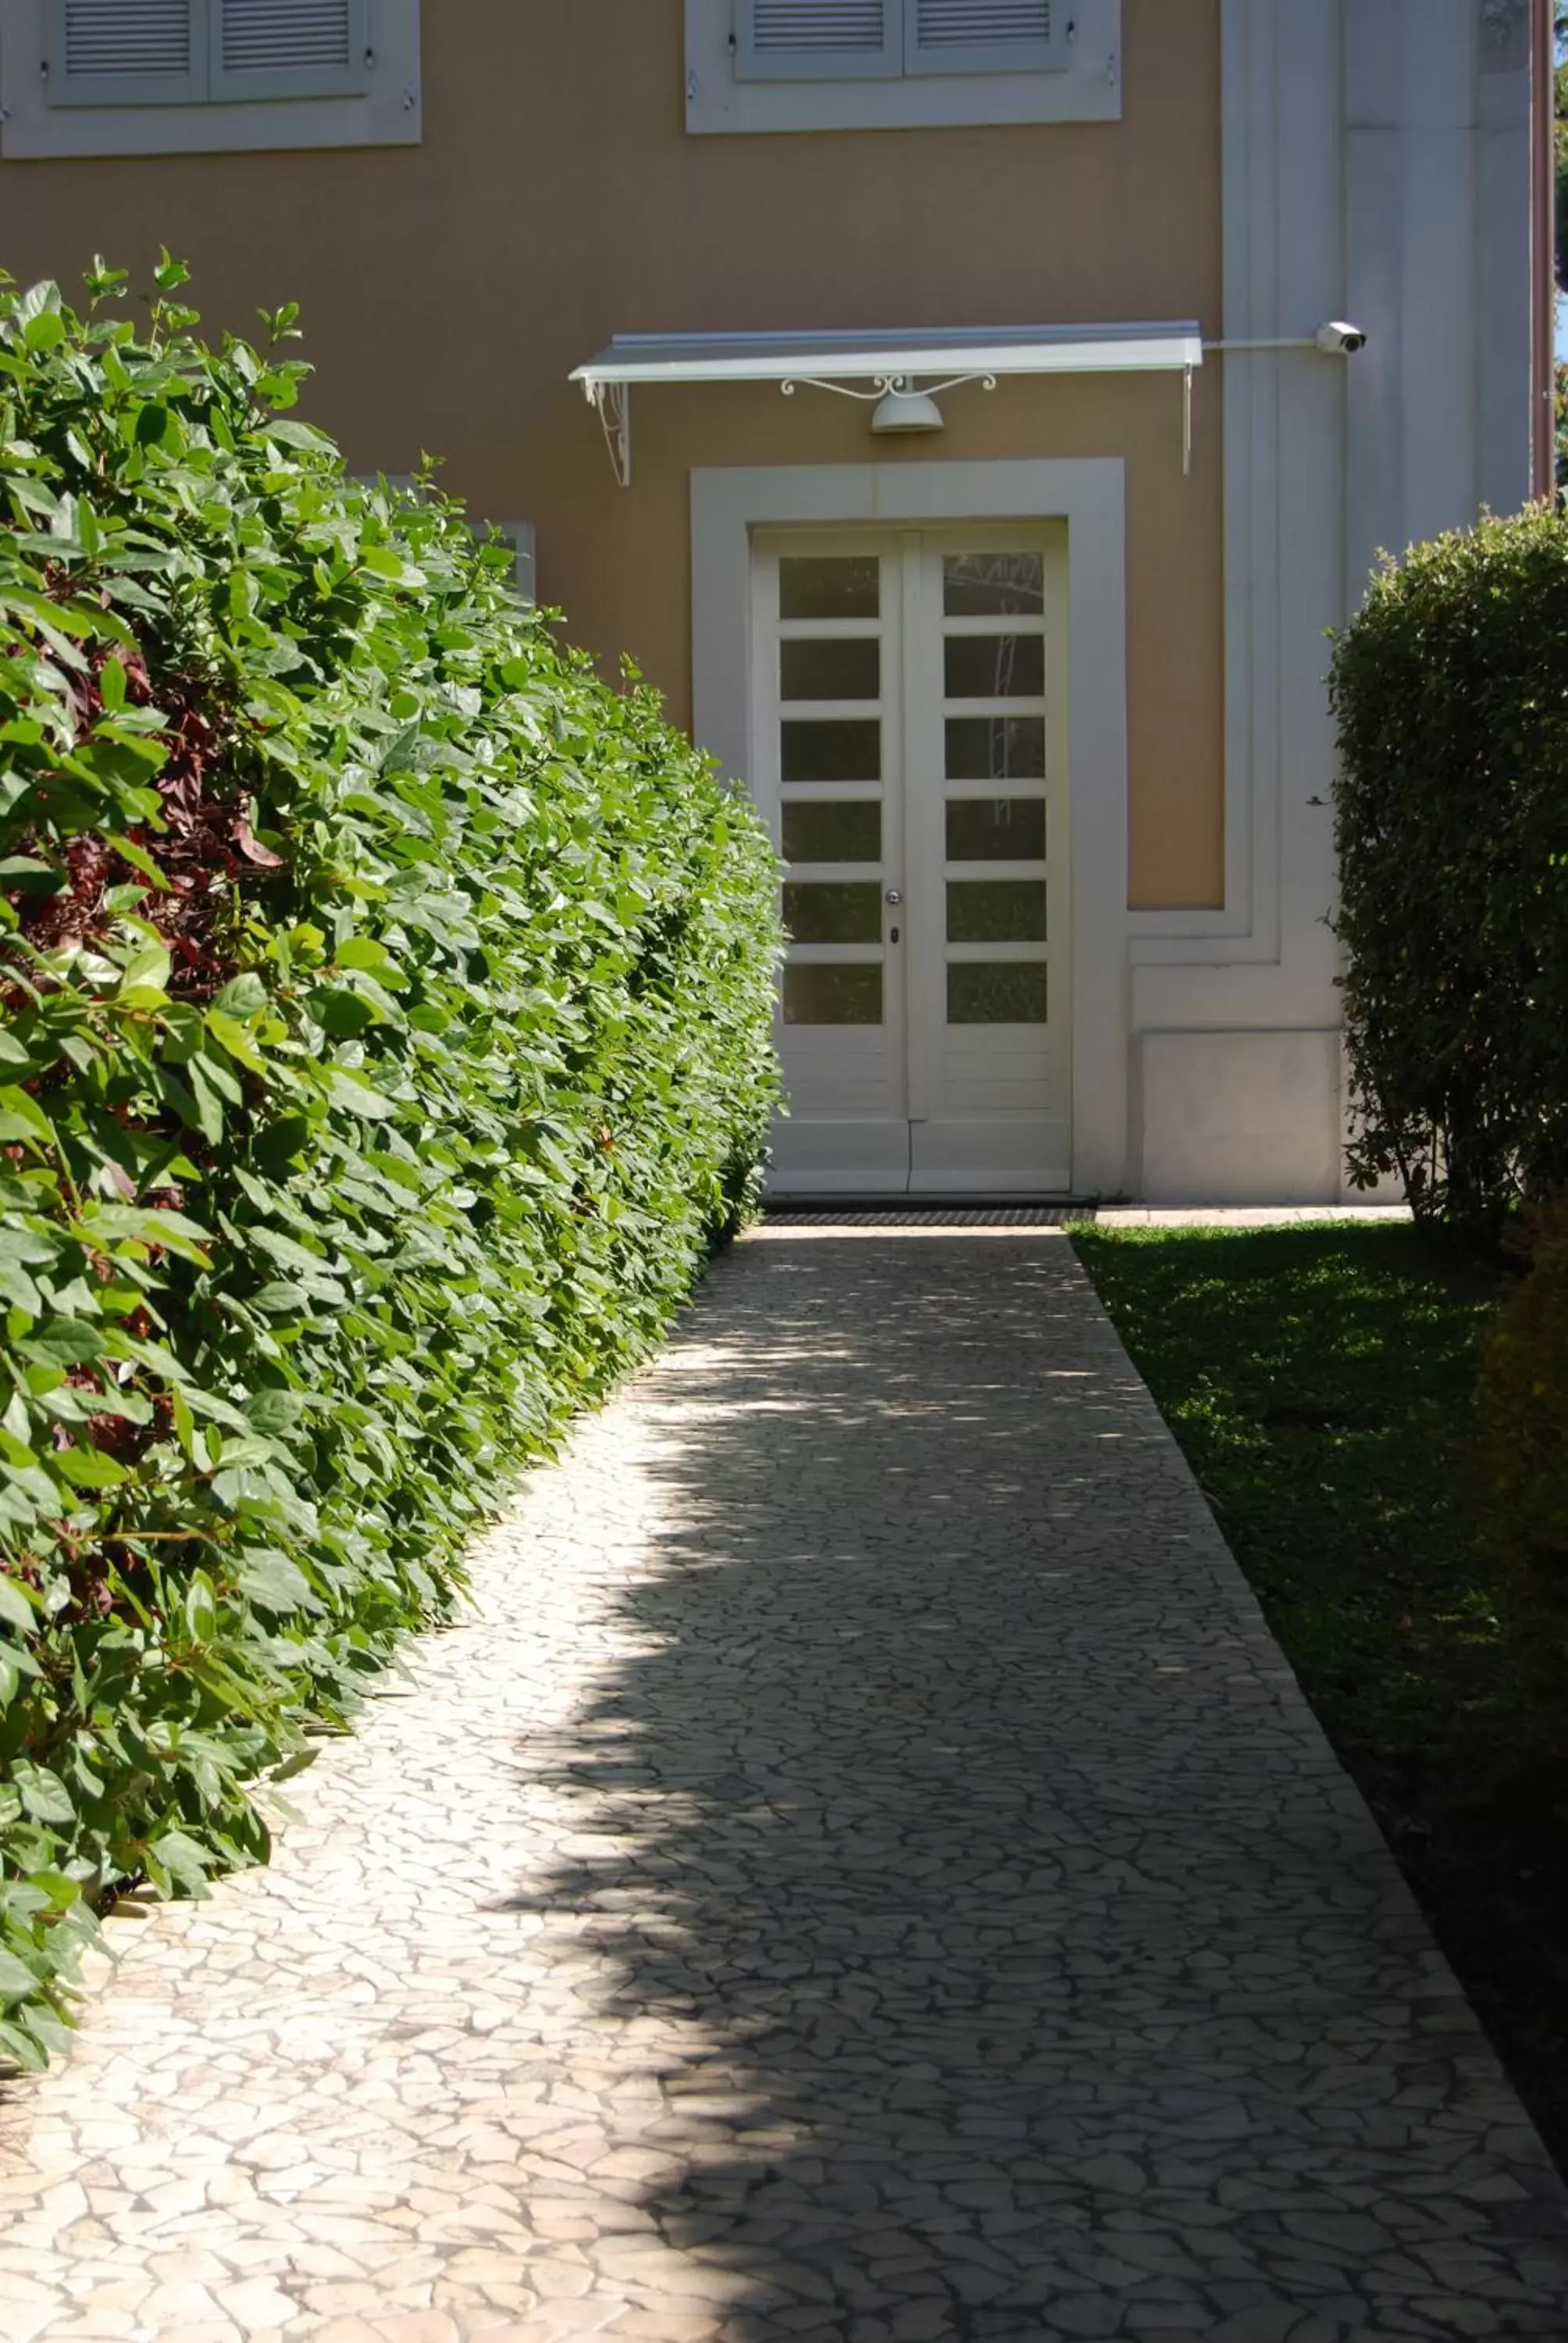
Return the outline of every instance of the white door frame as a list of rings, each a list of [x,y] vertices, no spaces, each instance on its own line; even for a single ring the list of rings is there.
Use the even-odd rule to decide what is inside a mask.
[[[691,478],[693,686],[695,736],[732,778],[744,780],[749,760],[751,531],[803,525],[1065,521],[1068,538],[1072,1013],[1072,1186],[1080,1194],[1122,1192],[1128,1178],[1128,998],[1125,482],[1121,458],[1094,458],[698,469]]]

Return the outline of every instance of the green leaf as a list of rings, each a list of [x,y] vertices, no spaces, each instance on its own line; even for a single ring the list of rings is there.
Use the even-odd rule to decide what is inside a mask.
[[[170,953],[163,944],[149,942],[131,957],[124,970],[121,981],[122,994],[139,992],[160,994],[166,992],[171,971]]]
[[[270,1071],[267,1061],[256,1046],[249,1032],[238,1021],[215,1006],[207,1011],[205,1021],[208,1030],[235,1061],[246,1070],[266,1076]]]
[[[23,342],[28,351],[36,354],[53,349],[65,340],[66,333],[65,321],[57,310],[45,310],[26,319],[23,328]]]
[[[128,1477],[125,1469],[113,1458],[95,1448],[69,1447],[55,1452],[52,1461],[58,1471],[75,1487],[86,1492],[108,1490],[122,1485]]]
[[[238,1580],[242,1594],[261,1608],[279,1616],[294,1613],[319,1612],[323,1607],[301,1569],[285,1554],[276,1550],[258,1550],[244,1557],[239,1564]]]
[[[14,2023],[0,2020],[0,2057],[6,2058],[25,2071],[41,2071],[46,2064],[45,2053],[40,2044],[31,2034]]]
[[[13,2002],[36,1993],[39,1980],[35,1974],[11,1952],[0,1946],[0,2001]]]
[[[15,1759],[9,1768],[10,1779],[20,1798],[24,1812],[36,1822],[71,1826],[76,1817],[74,1803],[65,1783],[52,1771],[23,1757]]]
[[[384,944],[373,938],[357,934],[347,939],[337,947],[334,956],[337,965],[347,970],[379,970],[388,965],[391,957]]]
[[[105,840],[120,857],[144,876],[157,890],[168,892],[170,882],[151,855],[143,847],[121,832],[107,831]]]
[[[68,1366],[90,1364],[104,1355],[106,1346],[103,1332],[95,1322],[51,1314],[24,1337],[17,1338],[28,1357]]]
[[[332,1101],[349,1113],[366,1119],[387,1120],[397,1113],[396,1102],[387,1099],[355,1076],[336,1066],[328,1071],[327,1086]]]
[[[216,1867],[216,1860],[190,1833],[174,1829],[162,1831],[147,1846],[148,1872],[156,1877],[160,1870],[188,1894],[198,1896],[206,1895],[209,1869]]]
[[[262,977],[256,972],[247,971],[231,980],[216,996],[213,1005],[231,1017],[247,1020],[262,1013],[268,1007],[268,993]]]
[[[210,1575],[199,1569],[193,1574],[186,1590],[184,1605],[186,1626],[192,1641],[200,1645],[210,1644],[216,1634],[218,1615],[216,1592]]]
[[[60,892],[68,883],[66,874],[55,867],[29,856],[10,856],[0,860],[0,893],[19,893],[35,896],[52,896]]]
[[[38,1624],[34,1603],[23,1586],[15,1579],[0,1572],[0,1621],[25,1635],[34,1634]]]
[[[196,1057],[190,1060],[187,1065],[198,1130],[214,1147],[222,1141],[225,1129],[224,1098],[209,1061]]]

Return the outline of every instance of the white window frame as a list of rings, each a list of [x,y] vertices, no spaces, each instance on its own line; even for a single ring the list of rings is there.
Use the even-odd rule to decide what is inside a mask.
[[[910,67],[906,43],[901,64],[813,55],[792,79],[777,72],[771,60],[765,74],[739,73],[739,0],[686,0],[687,131],[696,135],[925,127],[1121,118],[1121,0],[1070,0],[1074,33],[1064,59],[1054,38],[1050,60],[989,70],[980,49],[958,50],[949,59],[922,58]],[[890,0],[890,21],[913,23],[913,0]]]
[[[199,0],[192,12],[197,65],[182,91],[136,76],[102,76],[93,85],[51,93],[45,60],[59,53],[59,0],[0,0],[0,158],[9,160],[417,144],[421,139],[420,0],[354,0],[357,35],[371,62],[343,73],[289,72],[269,81],[265,94],[248,95],[249,75],[224,75],[218,46],[218,11]]]

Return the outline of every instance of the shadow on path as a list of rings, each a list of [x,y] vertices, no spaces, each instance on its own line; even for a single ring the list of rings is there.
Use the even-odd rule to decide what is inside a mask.
[[[567,1736],[523,1738],[523,1770],[580,1814],[579,1855],[533,1880],[510,1908],[580,1916],[611,2034],[650,2042],[667,2112],[642,2133],[650,2171],[634,2193],[665,2242],[631,2229],[596,2253],[599,2284],[646,2308],[648,2336],[837,2336],[860,2342],[1108,2337],[1153,2343],[1346,2343],[1362,2337],[1568,2336],[1568,2227],[1563,2192],[1359,1802],[1317,1733],[1180,1460],[1060,1236],[827,1236],[812,1232],[749,1242],[722,1264],[672,1351],[638,1389],[655,1523],[615,1604],[638,1645]]]

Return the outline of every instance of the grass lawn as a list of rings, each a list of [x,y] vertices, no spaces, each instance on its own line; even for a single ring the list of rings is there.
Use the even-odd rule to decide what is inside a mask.
[[[1531,1674],[1529,1621],[1509,1616],[1482,1556],[1465,1496],[1476,1339],[1506,1274],[1493,1263],[1407,1226],[1338,1224],[1257,1231],[1074,1231],[1075,1246],[1188,1459],[1322,1725],[1367,1799],[1558,2162],[1568,2163],[1568,1703],[1550,1704]]]

